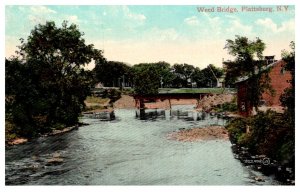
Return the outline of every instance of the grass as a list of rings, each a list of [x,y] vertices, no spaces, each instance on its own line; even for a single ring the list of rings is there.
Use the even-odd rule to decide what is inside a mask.
[[[104,104],[110,99],[108,98],[103,98],[91,96],[88,96],[85,101],[87,103],[91,103]]]
[[[86,108],[85,106],[84,112],[93,111],[101,110],[106,109],[104,106],[87,106]]]
[[[209,93],[218,94],[225,93],[236,92],[236,89],[232,88],[181,88],[177,89],[171,88],[160,88],[159,91],[159,93]]]

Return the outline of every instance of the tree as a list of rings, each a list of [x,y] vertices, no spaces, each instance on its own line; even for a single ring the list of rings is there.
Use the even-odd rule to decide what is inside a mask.
[[[193,74],[195,71],[195,67],[192,65],[187,64],[183,63],[185,64],[175,64],[172,68],[174,73],[176,77],[175,80],[174,80],[178,87],[188,87],[189,81],[191,81],[191,78]]]
[[[268,76],[268,71],[266,70],[263,71],[263,67],[266,63],[263,59],[263,52],[265,48],[265,43],[261,39],[257,38],[253,42],[246,37],[236,36],[236,40],[227,40],[225,47],[231,55],[235,56],[235,60],[230,62],[225,63],[227,70],[226,76],[225,78],[227,82],[235,82],[238,78],[243,77],[248,77],[247,86],[247,99],[251,105],[257,109],[262,93],[269,90],[272,94],[272,88],[270,85],[270,79]]]
[[[291,52],[285,51],[282,52],[282,56],[283,60],[287,63],[285,66],[285,70],[290,71],[292,78],[290,82],[291,86],[292,87],[287,88],[283,94],[281,96],[280,100],[283,105],[287,107],[286,113],[287,115],[287,117],[290,121],[293,126],[295,122],[295,43],[292,41],[290,44],[290,46],[292,50]]]
[[[127,83],[131,83],[132,79],[132,74],[131,67],[128,65],[122,62],[112,61],[107,61],[97,60],[95,66],[94,71],[96,78],[99,82],[103,83],[104,86],[110,87],[121,86],[122,81],[123,83],[123,78]]]
[[[95,49],[92,44],[86,46],[85,41],[82,37],[83,35],[74,24],[69,25],[65,20],[60,28],[56,26],[54,22],[48,22],[44,25],[39,24],[32,30],[27,40],[21,39],[21,44],[17,52],[19,57],[10,60],[6,60],[6,83],[7,87],[6,96],[13,96],[13,102],[11,102],[11,111],[14,121],[20,130],[18,134],[28,137],[33,137],[42,132],[48,132],[52,127],[75,125],[78,121],[78,117],[84,106],[84,101],[94,83],[92,72],[85,71],[82,67],[86,64],[90,63],[92,59],[99,60],[103,60],[102,51]],[[13,68],[19,69],[13,72]],[[18,80],[22,78],[21,82]]]
[[[162,61],[155,63],[150,63],[156,70],[160,77],[160,81],[161,87],[172,87],[172,83],[175,78],[175,76],[172,72],[171,69],[171,65],[169,63]]]
[[[134,89],[136,94],[143,95],[152,94],[156,94],[158,93],[158,89],[160,86],[160,81],[161,79],[158,68],[154,65],[156,64],[139,64],[133,66],[133,70],[134,78],[133,77],[134,85]]]
[[[283,144],[280,149],[280,153],[279,156],[287,162],[294,168],[295,166],[295,43],[292,41],[290,44],[292,51],[288,52],[289,51],[283,51],[282,56],[283,60],[286,62],[285,69],[291,73],[292,77],[291,82],[290,80],[291,87],[285,89],[284,93],[281,95],[280,100],[283,106],[287,107],[286,108],[284,115],[284,124],[286,124],[288,128],[286,133],[283,136],[283,140],[284,140]]]
[[[196,68],[194,74],[192,75],[192,79],[197,83],[197,87],[216,87],[217,85],[217,79],[215,78],[221,78],[224,73],[222,69],[214,66],[213,64],[209,64],[207,67],[202,70],[198,70],[200,69]]]

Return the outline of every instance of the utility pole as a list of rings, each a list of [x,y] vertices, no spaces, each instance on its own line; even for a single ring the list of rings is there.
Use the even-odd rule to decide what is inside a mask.
[[[208,67],[211,71],[217,82],[217,86],[219,83],[219,81],[215,74],[211,68],[209,64]],[[211,82],[211,84],[212,84],[212,83]],[[212,86],[211,85],[211,87],[212,87]]]

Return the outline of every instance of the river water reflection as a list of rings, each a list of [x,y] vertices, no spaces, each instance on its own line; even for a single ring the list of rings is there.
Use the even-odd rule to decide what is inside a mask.
[[[252,177],[262,175],[245,167],[233,157],[230,141],[218,140],[191,142],[180,142],[166,139],[166,134],[184,128],[200,127],[213,124],[218,125],[224,125],[226,121],[215,116],[190,112],[190,107],[185,108],[181,106],[170,111],[147,111],[148,117],[145,121],[137,118],[134,110],[119,109],[115,111],[116,120],[110,121],[104,121],[83,117],[81,121],[90,125],[81,127],[77,130],[61,135],[37,139],[24,145],[14,146],[6,148],[6,157],[5,168],[7,185],[135,185],[263,185],[278,184],[269,177],[264,177],[265,181],[253,183]],[[63,161],[50,164],[52,158],[58,158]]]

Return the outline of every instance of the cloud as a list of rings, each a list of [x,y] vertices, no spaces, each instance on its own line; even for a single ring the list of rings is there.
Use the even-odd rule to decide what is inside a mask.
[[[220,19],[220,17],[215,16],[217,17],[212,17],[211,15],[207,13],[203,13],[208,21],[211,27],[215,28],[216,27],[220,27],[222,23]]]
[[[289,32],[293,32],[295,29],[295,23],[294,19],[291,19],[287,21],[282,22],[281,25],[282,26],[278,26],[272,19],[268,18],[263,18],[265,19],[258,19],[255,23],[255,24],[263,27],[268,30],[270,30],[275,33],[286,32],[291,31]]]
[[[162,29],[155,27],[150,30],[149,29],[148,35],[148,39],[151,39],[155,41],[174,41],[178,39],[179,35],[175,29],[173,28]]]
[[[139,14],[131,12],[129,8],[127,6],[123,6],[123,12],[126,18],[132,20],[140,22],[144,22],[146,20],[146,16],[142,14]]]
[[[31,6],[30,9],[33,14],[53,14],[57,12],[45,6]]]
[[[244,25],[241,21],[241,20],[237,18],[230,21],[230,27],[226,29],[226,33],[227,32],[231,34],[233,33],[235,34],[244,35],[242,36],[249,35],[247,36],[251,35],[250,36],[252,35],[252,31],[253,27],[249,25]]]
[[[71,23],[78,23],[79,21],[78,16],[74,15],[68,15],[67,17],[66,15],[66,20],[70,22]]]
[[[184,22],[188,25],[192,26],[196,26],[200,24],[200,23],[199,19],[195,16],[194,16],[184,19]]]
[[[192,26],[189,28],[185,29],[185,33],[187,38],[191,41],[193,41],[201,39],[208,39],[208,38],[212,40],[220,37],[224,31],[224,27],[222,27],[223,22],[220,17],[214,16],[212,16],[212,14],[205,13],[201,13],[201,14],[197,16],[193,16],[185,18],[183,21],[185,25]]]

